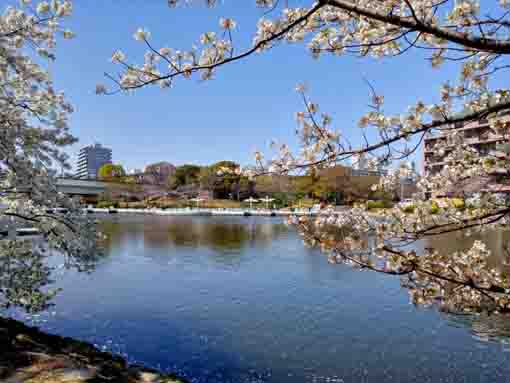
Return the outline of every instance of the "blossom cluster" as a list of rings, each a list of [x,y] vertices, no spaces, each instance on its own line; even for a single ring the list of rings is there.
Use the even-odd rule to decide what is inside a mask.
[[[54,250],[64,257],[64,264],[68,266],[86,263],[93,258],[95,253],[90,251],[95,246],[96,234],[93,223],[82,217],[76,202],[59,193],[56,188],[56,168],[69,170],[68,157],[61,149],[77,141],[68,128],[68,118],[73,109],[63,92],[56,90],[45,65],[46,60],[56,60],[55,49],[59,37],[66,39],[72,38],[74,34],[64,26],[63,22],[72,12],[72,2],[68,0],[34,1],[22,0],[20,5],[8,6],[0,17],[0,80],[2,91],[0,99],[0,172],[5,176],[0,183],[0,218],[5,229],[22,225],[29,225],[38,228],[45,241],[38,243],[26,241],[6,240],[1,242],[0,257],[0,305],[14,304],[33,309],[43,308],[54,294],[46,289],[49,273],[41,260]],[[5,276],[3,264],[17,265],[17,271]],[[61,214],[50,211],[56,207],[66,208],[67,213]]]

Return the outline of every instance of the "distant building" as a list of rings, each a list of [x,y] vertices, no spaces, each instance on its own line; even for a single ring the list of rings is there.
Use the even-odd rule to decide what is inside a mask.
[[[463,143],[468,145],[476,150],[481,157],[495,158],[501,156],[507,156],[500,149],[509,144],[508,138],[494,131],[491,127],[488,119],[480,119],[482,120],[465,123],[456,123],[452,128],[462,133]],[[453,149],[454,145],[447,145],[442,156],[438,150],[439,145],[445,143],[447,138],[446,134],[440,134],[432,135],[430,134],[425,137],[423,149],[423,169],[425,174],[433,175],[439,173],[447,163],[445,158]],[[468,180],[466,185],[458,185],[457,189],[448,194],[474,193],[484,190],[499,192],[509,192],[508,177],[508,170],[504,169],[495,169],[492,173],[486,176]],[[510,117],[510,111],[504,111],[499,114],[498,118],[502,118],[508,120]]]
[[[360,154],[353,157],[352,163],[350,176],[382,176],[387,174],[387,171],[385,169],[384,164],[380,163],[378,164],[376,169],[371,169],[369,166],[369,162],[365,154]]]
[[[400,186],[397,192],[398,197],[400,200],[412,198],[419,190],[417,184],[417,177],[410,176],[412,177],[401,177],[399,181],[400,182]]]
[[[359,198],[368,198],[372,185],[377,184],[380,179],[381,173],[377,171],[373,171],[365,169],[354,169],[348,166],[336,165],[332,167],[322,169],[319,174],[326,179],[330,190],[335,192],[342,197],[337,199],[342,199],[348,196]]]
[[[465,123],[458,123],[450,128],[462,132],[463,142],[475,149],[482,157],[495,155],[499,144],[508,143],[507,139],[502,135],[495,132],[490,128],[488,119],[480,119],[482,120]],[[423,163],[425,172],[429,174],[434,174],[439,173],[446,163],[444,157],[453,149],[453,145],[447,146],[443,156],[438,154],[437,145],[446,141],[446,134],[440,134],[434,135],[428,134],[424,140]],[[448,129],[448,126],[443,127]]]
[[[294,176],[274,174],[269,176],[264,176],[256,178],[251,184],[249,188],[249,197],[253,194],[262,195],[270,195],[273,193],[290,193],[294,191],[293,184]]]
[[[387,171],[386,170],[381,168],[382,169],[377,170],[359,169],[352,169],[351,175],[354,177],[359,176],[378,176],[376,177],[387,175]]]
[[[77,178],[86,179],[96,179],[98,176],[98,172],[102,165],[112,162],[112,150],[104,147],[98,143],[82,148],[79,153],[77,165],[77,172],[76,174]]]
[[[129,176],[133,178],[135,182],[141,184],[162,185],[166,185],[170,176],[174,174],[176,170],[175,166],[167,162],[159,162],[146,166],[144,172],[139,169],[134,169],[129,172]]]
[[[162,184],[166,184],[170,176],[174,174],[176,170],[175,166],[168,162],[163,161],[152,164],[146,166],[144,173],[152,175],[156,183]]]
[[[363,154],[355,155],[352,158],[352,169],[360,171],[367,170],[368,166],[368,163],[366,155],[362,153]]]
[[[153,174],[144,172],[138,172],[134,173],[131,173],[130,176],[134,179],[136,183],[141,184],[146,184],[155,185],[160,183],[158,182],[157,182],[156,178]]]

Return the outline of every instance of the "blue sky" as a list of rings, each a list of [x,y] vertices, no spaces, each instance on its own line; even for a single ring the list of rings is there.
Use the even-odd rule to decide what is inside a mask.
[[[293,89],[298,82],[306,82],[320,108],[332,115],[334,124],[354,142],[359,142],[358,118],[367,110],[369,91],[362,77],[369,79],[386,98],[386,111],[404,112],[409,104],[421,99],[427,103],[437,101],[441,83],[455,72],[452,64],[439,71],[431,69],[421,53],[383,60],[325,56],[318,60],[313,59],[302,45],[282,45],[262,55],[257,55],[222,68],[213,81],[203,83],[196,79],[178,81],[173,89],[162,91],[158,88],[144,89],[130,95],[98,96],[94,94],[95,84],[106,81],[103,76],[104,71],[114,72],[117,68],[108,61],[115,50],[121,49],[133,60],[140,62],[145,48],[131,37],[138,27],[146,27],[151,32],[153,45],[186,50],[197,41],[201,32],[217,29],[220,16],[232,17],[239,22],[234,37],[238,49],[249,47],[257,19],[262,14],[252,0],[239,1],[225,0],[224,4],[212,10],[199,6],[169,9],[166,0],[83,0],[74,2],[74,15],[67,23],[77,35],[76,39],[59,43],[56,62],[51,67],[58,88],[63,89],[76,108],[71,120],[72,131],[81,141],[68,151],[74,157],[81,146],[97,141],[112,148],[114,161],[123,164],[127,169],[140,168],[149,163],[164,160],[177,164],[189,163],[204,164],[227,159],[250,165],[254,149],[265,149],[271,139],[294,143],[295,113],[301,108],[300,99]]]

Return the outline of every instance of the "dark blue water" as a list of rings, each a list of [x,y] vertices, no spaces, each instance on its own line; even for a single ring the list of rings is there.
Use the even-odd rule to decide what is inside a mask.
[[[483,341],[472,334],[495,325],[485,323],[486,318],[450,318],[432,309],[417,308],[409,304],[407,293],[400,287],[398,278],[367,272],[354,271],[348,267],[328,264],[327,259],[316,250],[304,248],[295,232],[286,228],[278,218],[216,217],[116,217],[105,220],[102,227],[111,236],[107,242],[107,256],[90,275],[66,272],[58,284],[64,289],[57,299],[53,315],[46,313],[41,316],[42,326],[52,332],[85,340],[127,356],[130,361],[177,372],[195,382],[280,382],[510,382],[510,347],[501,341]],[[501,318],[496,326],[510,327],[508,321]]]

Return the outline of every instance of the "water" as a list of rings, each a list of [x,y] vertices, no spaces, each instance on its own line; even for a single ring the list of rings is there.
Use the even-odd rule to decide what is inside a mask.
[[[51,332],[79,338],[124,355],[132,362],[176,372],[195,382],[216,383],[285,382],[510,382],[510,346],[501,341],[488,341],[484,333],[510,328],[509,320],[478,317],[450,317],[431,309],[417,308],[409,304],[408,296],[395,277],[355,271],[346,266],[332,265],[316,250],[304,248],[295,232],[286,228],[279,218],[234,217],[117,217],[104,219],[103,228],[111,236],[107,242],[107,256],[90,275],[67,272],[58,282],[63,291],[55,301],[54,313],[45,313],[40,317],[42,327]]]

